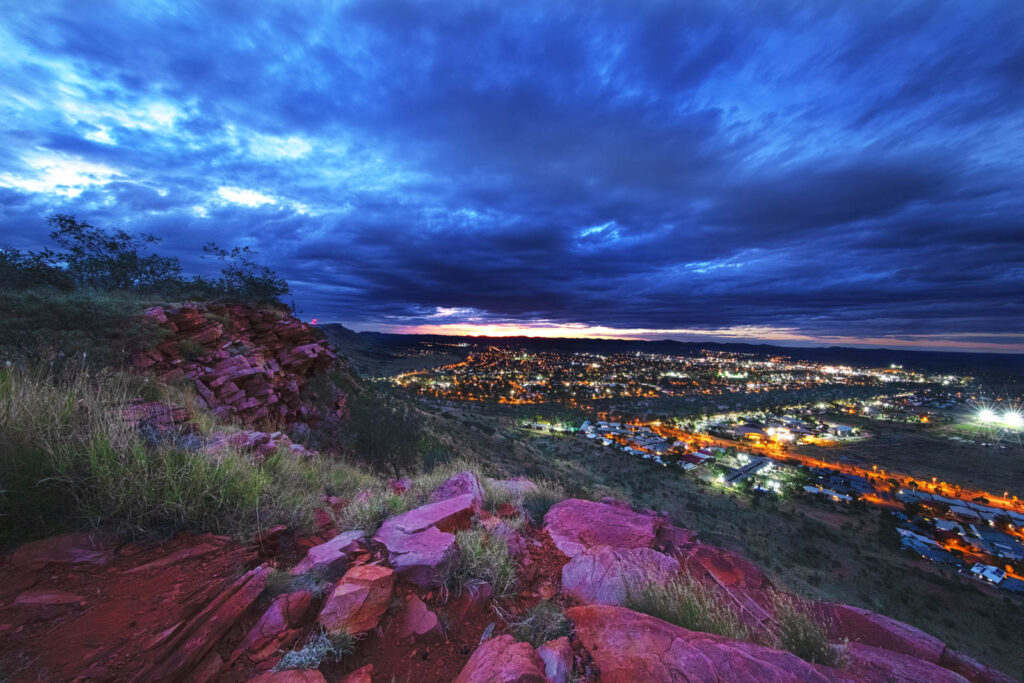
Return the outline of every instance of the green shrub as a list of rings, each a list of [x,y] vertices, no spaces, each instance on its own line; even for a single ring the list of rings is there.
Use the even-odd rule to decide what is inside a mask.
[[[510,624],[510,631],[517,640],[530,643],[533,647],[537,647],[550,640],[569,635],[571,628],[571,624],[567,618],[563,609],[555,603],[547,601],[542,601],[525,612],[516,620]]]
[[[777,592],[772,595],[772,606],[778,628],[779,643],[780,647],[809,662],[831,666],[836,666],[840,663],[837,653],[829,644],[827,624],[815,615],[810,604],[800,599]]]
[[[517,564],[509,554],[507,545],[504,539],[491,535],[482,527],[456,532],[456,539],[460,552],[460,564],[453,569],[446,582],[451,587],[461,587],[473,582],[486,582],[492,585],[494,596],[498,598],[506,597],[514,593],[517,580],[516,572]]]
[[[700,582],[687,574],[681,574],[668,583],[646,582],[629,590],[627,594],[627,607],[636,611],[645,613],[689,630],[716,634],[739,640],[749,640],[752,636],[750,629],[745,625],[735,608],[714,588]]]
[[[275,671],[281,671],[293,669],[317,669],[325,662],[338,663],[355,652],[355,638],[349,634],[343,631],[336,634],[328,634],[322,631],[317,631],[302,649],[288,651],[281,659],[275,667]]]

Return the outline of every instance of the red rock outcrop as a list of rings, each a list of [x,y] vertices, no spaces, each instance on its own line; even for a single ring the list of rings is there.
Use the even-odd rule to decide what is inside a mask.
[[[301,628],[312,606],[312,596],[307,590],[279,595],[246,635],[228,662],[233,663],[241,657],[245,657],[254,662],[261,662],[282,648],[286,648],[296,641],[301,633]]]
[[[344,631],[352,635],[359,635],[376,627],[390,604],[393,595],[395,579],[393,569],[377,565],[362,565],[351,568],[325,600],[318,617],[319,624],[329,633]]]
[[[825,622],[830,625],[830,639],[837,641],[843,639],[856,643],[902,653],[930,662],[939,662],[945,648],[944,642],[910,625],[864,609],[842,604],[821,603],[817,607]]]
[[[529,644],[515,641],[512,636],[506,634],[483,642],[456,678],[454,683],[481,683],[485,681],[492,683],[546,683],[543,661]]]
[[[338,390],[335,395],[319,397],[319,404],[331,404],[329,412],[316,407],[302,397],[299,392],[313,374],[326,370],[335,363],[337,356],[310,326],[281,310],[255,308],[243,305],[189,303],[174,307],[153,307],[144,312],[144,319],[168,333],[169,338],[155,348],[136,353],[132,361],[137,369],[156,373],[164,382],[184,378],[192,380],[201,399],[218,415],[264,429],[280,429],[299,421],[313,424],[325,418],[345,416],[348,397]]]
[[[550,508],[544,519],[545,529],[559,550],[571,558],[587,548],[602,545],[620,548],[651,548],[655,545],[657,531],[663,523],[662,519],[651,514],[634,512],[629,506],[576,499],[568,499],[560,502]]]
[[[476,506],[481,507],[484,501],[485,493],[479,478],[472,472],[467,471],[456,474],[444,482],[433,491],[430,498],[433,503],[464,495],[471,495]]]
[[[311,572],[322,573],[343,570],[350,554],[359,549],[361,542],[365,540],[365,533],[359,529],[339,534],[326,542],[310,548],[303,560],[293,567],[290,573],[295,576]]]
[[[844,649],[845,667],[848,673],[863,681],[885,681],[889,683],[918,683],[924,681],[931,683],[966,683],[967,679],[952,671],[930,662],[905,654],[882,648],[851,642]]]
[[[568,637],[562,637],[555,640],[549,641],[537,648],[537,653],[544,664],[544,673],[550,683],[568,683],[573,670],[573,653]]]
[[[622,605],[626,602],[629,590],[641,589],[644,584],[652,581],[661,585],[679,573],[680,567],[678,561],[649,548],[632,548],[626,549],[600,546],[595,548],[590,548],[572,558],[562,569],[562,589],[567,595],[584,604],[601,604]]]
[[[690,631],[655,618],[616,606],[593,605],[568,609],[567,615],[574,625],[576,634],[599,668],[603,683],[632,683],[636,681],[763,681],[797,683],[842,680],[841,672],[805,662],[793,654],[709,634]]]

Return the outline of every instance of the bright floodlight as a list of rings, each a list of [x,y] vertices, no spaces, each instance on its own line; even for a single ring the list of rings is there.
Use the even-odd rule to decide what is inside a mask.
[[[1003,413],[1003,422],[1008,426],[1015,429],[1018,429],[1024,426],[1024,416],[1019,412],[1008,410]]]
[[[980,422],[986,423],[990,423],[996,421],[996,415],[994,411],[990,408],[982,408],[978,413],[978,418]]]

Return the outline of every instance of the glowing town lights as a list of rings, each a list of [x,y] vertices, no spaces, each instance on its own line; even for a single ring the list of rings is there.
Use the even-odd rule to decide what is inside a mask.
[[[1005,424],[1011,428],[1018,429],[1024,426],[1024,415],[1016,411],[1008,410],[1003,413],[1002,419]]]
[[[997,418],[996,413],[990,408],[983,408],[979,410],[977,417],[979,421],[985,423],[990,423],[994,422]]]

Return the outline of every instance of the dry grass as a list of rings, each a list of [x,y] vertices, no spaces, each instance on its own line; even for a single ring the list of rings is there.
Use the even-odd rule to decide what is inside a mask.
[[[829,645],[827,625],[814,614],[810,604],[799,598],[777,592],[772,595],[772,606],[779,632],[778,646],[809,662],[831,666],[837,666],[841,663],[837,652]]]
[[[61,531],[91,526],[112,528],[132,536],[158,535],[180,529],[206,530],[243,536],[271,524],[307,525],[323,491],[341,496],[374,479],[363,471],[340,461],[317,458],[301,461],[279,452],[258,465],[246,456],[231,452],[210,459],[183,440],[147,436],[122,418],[125,407],[136,397],[164,398],[174,387],[146,386],[144,379],[120,372],[87,370],[84,366],[55,370],[49,366],[30,368],[15,366],[0,371],[0,545]],[[200,432],[214,429],[213,421],[198,410]]]
[[[684,573],[667,583],[647,582],[628,590],[626,606],[636,611],[645,613],[689,630],[715,634],[739,640],[751,640],[754,634],[744,623],[738,612],[719,592]]]
[[[452,571],[445,582],[450,588],[458,589],[469,584],[485,582],[491,584],[495,598],[508,597],[514,593],[517,585],[517,564],[514,558],[510,556],[505,540],[490,534],[482,527],[456,532],[456,539],[460,552],[460,562]]]

